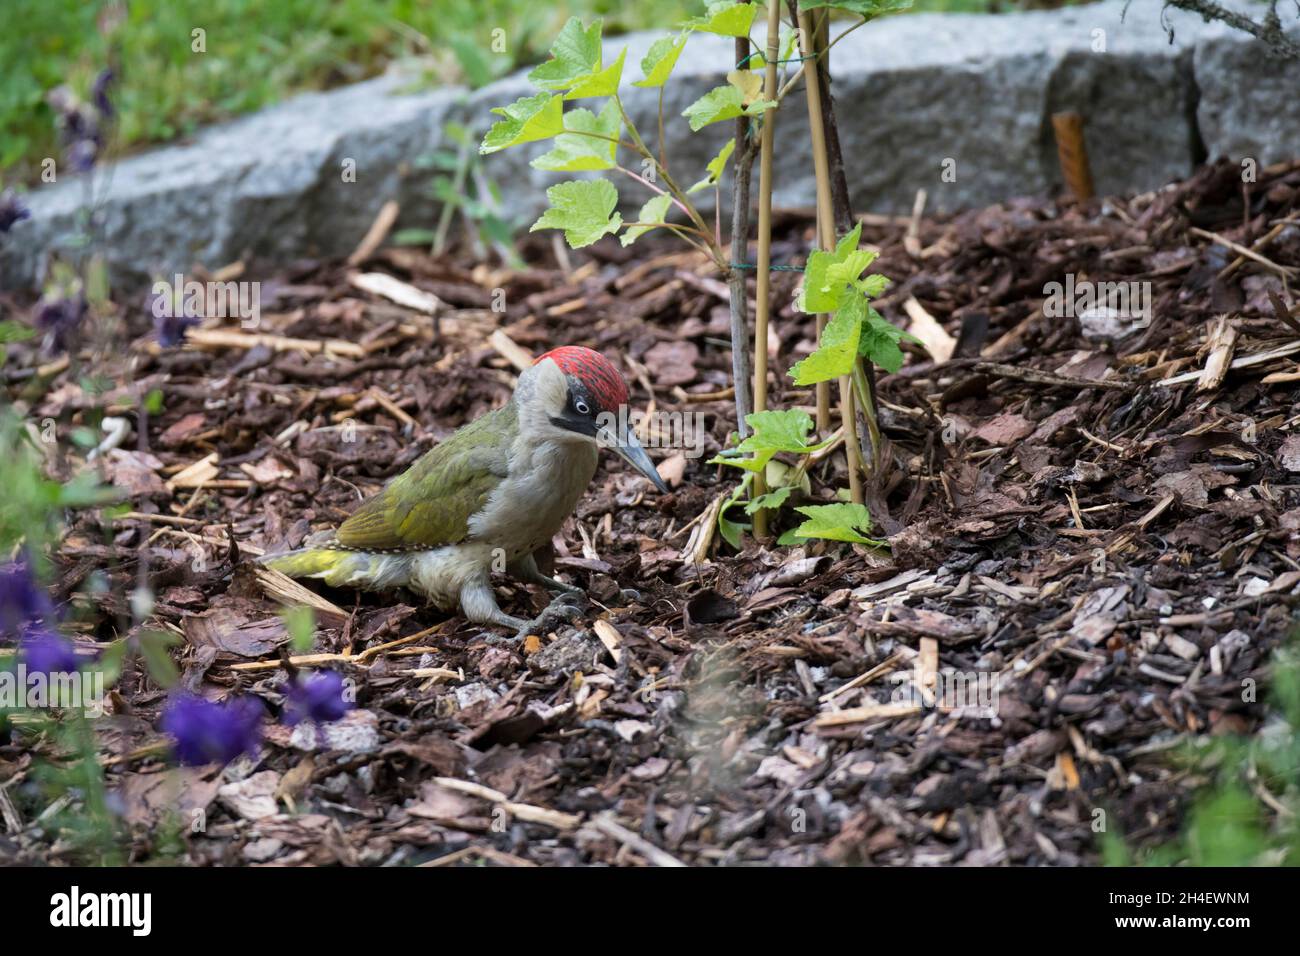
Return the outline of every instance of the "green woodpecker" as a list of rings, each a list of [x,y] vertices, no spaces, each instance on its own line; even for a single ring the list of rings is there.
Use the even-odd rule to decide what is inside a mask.
[[[595,474],[599,444],[612,448],[664,493],[669,492],[627,423],[628,386],[616,367],[601,354],[583,347],[562,347],[546,353],[521,374],[510,402],[458,430],[367,500],[335,531],[309,539],[307,548],[264,557],[261,562],[290,576],[320,579],[331,585],[376,590],[407,586],[447,612],[459,607],[472,622],[507,626],[520,636],[578,613],[565,597],[583,592],[541,574],[533,554],[549,544]],[[540,617],[528,622],[500,610],[489,582],[493,570],[504,570],[520,580],[563,592]]]

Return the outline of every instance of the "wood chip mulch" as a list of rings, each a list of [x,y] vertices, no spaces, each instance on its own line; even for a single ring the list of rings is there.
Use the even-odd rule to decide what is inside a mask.
[[[521,271],[387,248],[360,264],[305,264],[262,284],[262,327],[252,332],[230,322],[193,331],[185,349],[160,349],[147,333],[107,363],[115,391],[95,397],[68,371],[34,394],[36,354],[12,348],[5,391],[66,434],[99,402],[131,420],[130,437],[100,457],[106,477],[129,491],[131,514],[109,524],[99,512],[79,513],[58,555],[60,594],[78,606],[82,642],[102,644],[132,632],[126,595],[143,581],[156,597],[148,626],[174,632],[183,685],[213,697],[253,692],[279,713],[288,640],[276,600],[313,602],[320,631],[304,666],[332,666],[357,685],[357,709],[322,732],[271,724],[260,756],[225,768],[171,769],[155,724],[167,693],[133,660],[97,729],[102,762],[136,861],[154,856],[164,816],[204,808],[204,830],[181,835],[194,864],[1079,864],[1099,861],[1098,819],[1139,847],[1171,838],[1195,780],[1170,755],[1195,736],[1254,732],[1264,706],[1243,700],[1243,681],[1266,682],[1268,654],[1288,630],[1300,589],[1299,322],[1288,313],[1300,259],[1300,162],[1242,184],[1239,166],[1216,164],[1161,192],[1085,205],[1029,199],[939,219],[865,217],[864,235],[893,284],[878,306],[887,319],[916,330],[943,362],[910,345],[907,365],[878,383],[891,467],[872,504],[890,553],[839,543],[734,551],[714,532],[709,510],[734,489],[737,471],[707,464],[733,431],[725,287],[698,257],[666,242],[574,252],[568,273],[534,236]],[[518,646],[489,644],[482,629],[423,607],[412,594],[361,594],[312,586],[295,596],[249,560],[339,522],[367,495],[456,428],[509,398],[517,361],[560,344],[589,344],[624,365],[637,407],[703,414],[708,433],[701,458],[654,450],[675,493],[660,497],[611,455],[555,543],[555,572],[587,589],[595,603],[586,624]],[[1139,328],[1100,312],[1056,319],[1043,315],[1046,284],[1075,280],[1150,282],[1153,321]],[[810,406],[783,372],[814,345],[811,321],[790,309],[798,273],[776,272],[773,407]],[[0,744],[0,777],[19,795],[51,745],[15,732]],[[59,860],[67,848],[31,819],[5,837],[17,858]],[[779,214],[775,262],[802,263],[813,229],[805,213]],[[847,483],[838,453],[812,466],[809,498],[826,502]],[[992,711],[956,707],[932,691],[964,676],[995,700]],[[499,594],[510,614],[535,614],[546,597],[502,582]],[[127,398],[161,391],[165,410],[150,418]],[[50,468],[67,475],[81,459],[62,450]]]

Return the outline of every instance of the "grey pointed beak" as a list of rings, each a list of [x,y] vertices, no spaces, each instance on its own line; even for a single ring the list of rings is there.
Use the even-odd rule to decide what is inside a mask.
[[[597,436],[603,445],[610,448],[654,484],[658,491],[664,494],[669,494],[670,490],[658,473],[654,464],[638,441],[630,428],[621,435],[615,434],[612,429],[606,427],[600,429]]]

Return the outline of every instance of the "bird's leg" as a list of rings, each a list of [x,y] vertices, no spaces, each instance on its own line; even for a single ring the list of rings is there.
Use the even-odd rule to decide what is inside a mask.
[[[560,623],[574,620],[582,614],[586,599],[584,593],[577,589],[568,590],[558,596],[536,617],[531,620],[526,620],[509,615],[500,610],[486,574],[476,577],[462,585],[459,595],[461,609],[467,619],[474,623],[496,625],[514,630],[513,640],[519,640],[531,634],[548,630]],[[488,643],[500,643],[508,639],[488,637]]]
[[[517,631],[516,638],[522,639],[530,634],[547,631],[562,622],[572,622],[582,614],[587,601],[586,593],[581,588],[573,587],[541,573],[533,553],[528,553],[507,565],[507,573],[524,582],[543,586],[559,593],[540,614]]]
[[[539,585],[558,592],[572,594],[586,594],[582,589],[567,584],[545,575],[540,571],[533,553],[528,553],[508,564],[506,569],[508,574],[523,582]]]
[[[508,628],[517,631],[526,627],[529,622],[507,614],[500,609],[486,574],[464,583],[459,593],[459,601],[462,612],[469,621],[480,624],[490,624]]]

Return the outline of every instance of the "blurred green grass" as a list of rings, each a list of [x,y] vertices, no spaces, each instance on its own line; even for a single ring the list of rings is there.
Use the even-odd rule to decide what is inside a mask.
[[[111,64],[118,80],[113,98],[119,117],[114,147],[127,148],[176,139],[202,125],[260,108],[300,91],[326,88],[376,75],[394,60],[413,55],[428,57],[435,80],[485,83],[519,64],[539,61],[567,16],[604,17],[608,34],[643,28],[668,28],[703,6],[701,0],[665,0],[655,3],[621,3],[616,0],[568,0],[553,4],[513,0],[131,0],[128,6],[112,0],[0,0],[0,181],[34,183],[42,158],[60,155],[54,114],[45,99],[49,91],[65,83],[84,100],[97,74]],[[917,10],[983,11],[1004,9],[1044,0],[917,0]],[[192,30],[205,30],[206,53],[191,52]],[[100,25],[117,9],[123,18],[108,34]],[[493,30],[505,39],[505,53],[492,52]]]
[[[332,87],[378,74],[393,60],[412,55],[428,56],[441,79],[486,81],[520,63],[540,59],[568,15],[603,16],[609,29],[638,29],[679,19],[688,6],[683,0],[653,4],[625,4],[610,0],[583,0],[553,5],[518,0],[131,0],[123,21],[106,37],[97,24],[108,4],[83,0],[2,0],[0,8],[0,173],[9,181],[33,179],[42,157],[59,155],[54,113],[46,102],[47,91],[65,83],[84,99],[97,75],[112,59],[118,81],[113,100],[119,115],[118,146],[174,140],[207,123],[259,108],[299,91]],[[192,30],[205,30],[206,53],[191,52]],[[493,29],[504,30],[505,53],[492,53]]]

